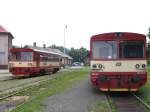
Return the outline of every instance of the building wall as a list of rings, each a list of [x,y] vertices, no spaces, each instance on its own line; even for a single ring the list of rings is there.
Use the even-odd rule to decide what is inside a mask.
[[[0,69],[3,69],[3,68],[8,68],[8,50],[10,45],[11,45],[11,40],[10,41],[8,40],[8,35],[7,34],[0,34]],[[9,42],[8,42],[9,41]],[[10,42],[10,43],[9,42]],[[10,44],[10,45],[9,45]]]
[[[8,47],[9,49],[12,48],[12,37],[9,36],[8,39]],[[8,52],[9,52],[9,51],[8,50]]]

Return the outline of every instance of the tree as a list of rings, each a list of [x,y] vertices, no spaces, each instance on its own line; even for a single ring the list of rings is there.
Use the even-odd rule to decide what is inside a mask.
[[[149,52],[150,54],[150,40],[148,43],[148,47],[147,51],[148,59],[150,59]],[[149,26],[147,37],[150,39],[150,28]],[[149,62],[148,61],[148,63],[149,63]]]
[[[84,60],[88,53],[88,50],[85,48],[81,47],[80,50],[80,56],[81,62],[84,62]]]
[[[150,28],[149,26],[148,34],[147,35],[150,40]]]
[[[80,49],[76,49],[72,47],[71,49],[66,48],[66,54],[67,54],[73,58],[73,62],[80,62],[85,63],[85,58],[86,60],[88,56],[89,58],[89,52],[86,48],[82,47]],[[64,49],[62,46],[57,46],[53,44],[53,45],[50,46],[50,48],[57,49],[59,49],[62,53]]]
[[[88,56],[89,52],[86,48],[82,47],[79,49],[77,49],[71,48],[69,54],[73,59],[73,62],[83,62],[84,63],[85,58]]]

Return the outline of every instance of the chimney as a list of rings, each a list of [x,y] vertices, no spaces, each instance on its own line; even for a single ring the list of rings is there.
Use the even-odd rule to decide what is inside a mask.
[[[36,47],[36,42],[34,42],[33,45],[33,47]]]
[[[46,48],[46,44],[43,44],[43,48]]]

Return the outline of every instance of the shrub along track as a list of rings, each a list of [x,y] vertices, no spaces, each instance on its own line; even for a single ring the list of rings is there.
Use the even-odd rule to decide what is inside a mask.
[[[112,112],[149,112],[150,110],[150,106],[144,102],[141,98],[134,93],[132,92],[113,92],[109,93],[105,93],[107,94],[107,98],[109,103],[112,110]]]

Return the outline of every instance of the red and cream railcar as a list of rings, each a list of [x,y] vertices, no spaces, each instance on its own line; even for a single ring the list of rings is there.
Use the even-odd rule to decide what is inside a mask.
[[[35,49],[27,48],[12,48],[10,51],[11,54],[9,64],[9,70],[13,75],[18,76],[26,76],[35,75],[40,73],[42,74],[47,72],[51,72],[53,73],[57,72],[60,68],[60,64],[61,60],[60,59],[60,55],[57,53],[44,50]]]
[[[119,33],[107,33],[96,35],[91,37],[90,48],[90,54],[91,70],[90,75],[91,81],[93,85],[98,87],[100,90],[105,91],[136,91],[146,83],[147,79],[147,74],[146,70],[147,66],[146,40],[146,36],[142,34],[132,33],[122,32]]]

